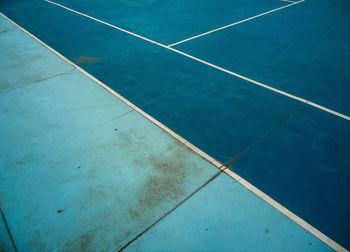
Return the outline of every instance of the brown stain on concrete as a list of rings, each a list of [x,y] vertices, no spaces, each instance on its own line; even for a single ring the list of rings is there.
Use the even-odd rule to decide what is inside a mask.
[[[177,142],[173,142],[168,146],[167,150],[162,153],[154,154],[148,157],[148,160],[154,169],[154,176],[149,176],[139,191],[137,210],[133,210],[143,212],[148,211],[152,212],[156,207],[161,209],[164,204],[179,201],[186,195],[186,190],[184,184],[186,179],[190,174],[194,164],[189,165],[189,163],[186,151],[181,144]]]

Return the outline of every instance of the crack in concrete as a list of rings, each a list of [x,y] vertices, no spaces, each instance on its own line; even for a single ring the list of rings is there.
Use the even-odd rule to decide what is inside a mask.
[[[9,88],[2,90],[0,90],[0,94],[5,94],[3,93],[11,92],[11,91],[26,87],[40,82],[43,81],[63,75],[70,74],[77,68],[75,67],[73,67],[73,69],[66,72],[57,74],[47,77],[40,79],[39,79],[28,84],[25,84],[25,85],[13,88]]]

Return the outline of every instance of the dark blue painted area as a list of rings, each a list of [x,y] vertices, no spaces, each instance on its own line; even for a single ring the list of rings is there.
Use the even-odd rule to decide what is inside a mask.
[[[330,1],[326,0],[308,0],[301,3],[230,28],[175,46],[177,48],[190,54],[268,85],[301,97],[307,99],[315,100],[314,97],[325,91],[326,86],[334,83],[342,73],[350,69],[350,2],[345,0]],[[350,108],[340,104],[341,100],[345,103],[348,99],[347,93],[340,93],[327,102],[329,108],[350,116]]]
[[[226,162],[239,154],[262,137],[297,108],[300,103],[244,81],[172,52],[42,1],[0,1],[0,10],[55,49],[82,67],[155,118],[218,160]],[[344,102],[346,93],[335,89],[337,85],[347,87],[348,77],[341,75],[348,62],[347,30],[343,12],[319,22],[314,21],[327,9],[334,10],[341,1],[320,3],[310,0],[304,3],[286,9],[286,13],[280,12],[235,27],[218,33],[181,45],[181,48],[227,68],[240,67],[239,72],[269,84],[271,79],[275,86],[291,93],[311,97],[322,91],[320,101],[324,100],[344,113],[349,109]],[[346,169],[349,146],[349,122],[324,112],[308,108],[292,117],[288,122],[243,157],[234,168],[252,183],[331,237],[343,244],[349,230],[343,225],[349,218],[346,196],[350,192],[345,183],[349,177]],[[161,42],[182,39],[191,28],[184,32],[180,28],[156,31],[158,22],[145,26],[149,29],[144,33]],[[90,10],[91,2],[80,3],[72,2],[90,14],[103,14],[105,7],[100,10]],[[105,15],[106,21],[119,25],[115,16]],[[326,29],[330,21],[335,22],[337,29]],[[198,31],[208,23],[218,22],[211,17]],[[323,93],[324,87],[329,82],[333,84]],[[138,23],[134,20],[129,27],[136,27]],[[347,9],[346,3],[338,8]],[[82,57],[89,60],[85,63],[81,61]],[[339,102],[333,104],[331,97]]]
[[[169,44],[206,32],[261,13],[287,4],[278,0],[256,0],[252,1],[240,0],[223,0],[219,1],[205,0],[198,1],[192,0],[180,0],[176,1],[168,0],[157,1],[153,0],[122,0],[118,1],[110,0],[99,1],[93,0],[57,0],[57,2],[71,8],[131,31],[138,34],[165,44]]]
[[[89,64],[79,63],[82,67],[155,118],[203,150],[222,162],[226,162],[240,153],[264,135],[296,108],[299,104],[293,100],[253,85],[249,83],[163,48],[111,28],[44,2],[34,2],[30,6],[20,2],[17,6],[11,5],[7,8],[3,8],[6,14],[64,55],[73,61],[82,56],[95,58],[98,62]],[[23,16],[24,8],[28,15]]]
[[[236,163],[234,170],[263,191],[292,211],[345,247],[350,248],[350,242],[349,238],[350,230],[349,226],[350,220],[350,204],[349,200],[350,188],[349,184],[350,178],[350,129],[348,121],[310,107],[306,107],[297,113],[272,135],[249,152]]]

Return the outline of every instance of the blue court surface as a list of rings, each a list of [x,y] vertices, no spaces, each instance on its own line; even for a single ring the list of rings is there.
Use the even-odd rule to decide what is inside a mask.
[[[0,134],[0,251],[107,251],[123,250],[140,251],[326,251],[350,249],[350,2],[346,0],[242,0],[204,1],[106,0],[0,0],[0,37]]]

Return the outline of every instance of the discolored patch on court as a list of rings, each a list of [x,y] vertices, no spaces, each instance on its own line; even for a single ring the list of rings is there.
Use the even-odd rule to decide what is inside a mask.
[[[77,63],[84,63],[89,64],[96,63],[100,61],[100,58],[85,56],[80,56],[76,58],[73,60]]]
[[[169,153],[171,153],[169,158],[167,155],[162,155],[149,157],[149,160],[152,165],[157,171],[157,175],[148,178],[148,179],[144,185],[144,190],[140,191],[142,192],[139,196],[139,203],[143,206],[148,208],[156,206],[163,201],[168,201],[179,200],[185,194],[183,184],[190,173],[193,167],[189,167],[187,156],[183,152],[178,146],[178,143],[174,142],[168,148]]]

